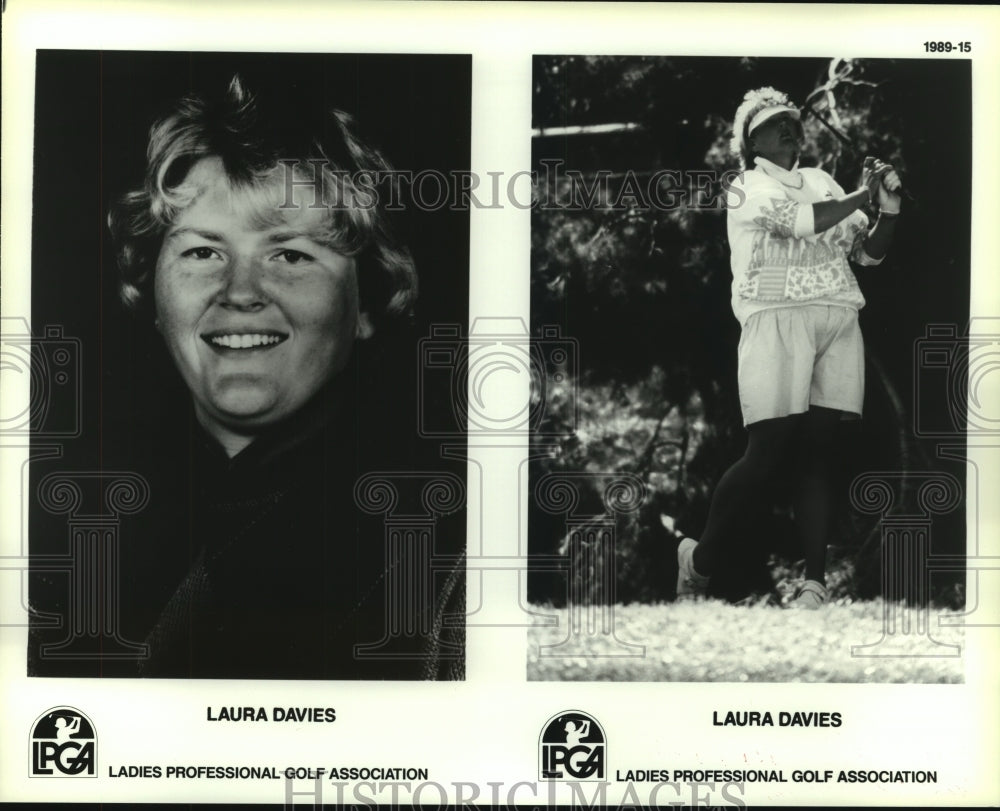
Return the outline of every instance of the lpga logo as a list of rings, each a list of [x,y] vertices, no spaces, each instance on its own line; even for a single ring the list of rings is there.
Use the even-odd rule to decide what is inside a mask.
[[[606,737],[600,724],[588,714],[578,711],[566,711],[550,719],[543,728],[540,738],[540,775],[543,780],[603,780],[605,773]]]
[[[94,727],[88,718],[76,709],[69,707],[57,707],[46,712],[35,721],[31,731],[31,765],[29,773],[31,777],[96,777],[96,735]]]

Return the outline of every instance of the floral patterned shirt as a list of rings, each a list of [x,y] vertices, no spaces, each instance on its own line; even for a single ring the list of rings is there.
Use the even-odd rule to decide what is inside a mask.
[[[874,265],[882,261],[873,259],[863,250],[862,243],[868,231],[868,217],[858,210],[821,234],[814,233],[813,203],[845,195],[844,191],[830,175],[818,168],[786,170],[763,158],[757,158],[755,168],[744,172],[729,188],[727,228],[731,252],[733,312],[742,325],[755,312],[763,309],[811,304],[829,304],[859,309],[866,303],[847,260],[863,265]]]

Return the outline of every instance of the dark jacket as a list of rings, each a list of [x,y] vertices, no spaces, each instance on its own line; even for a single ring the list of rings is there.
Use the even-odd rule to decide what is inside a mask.
[[[447,565],[422,574],[432,593],[423,604],[430,615],[414,618],[382,648],[376,644],[387,638],[390,573],[400,560],[387,559],[385,515],[365,515],[354,499],[355,482],[384,454],[369,454],[361,446],[356,402],[332,384],[292,418],[262,434],[232,460],[193,420],[187,441],[176,443],[172,462],[151,471],[153,495],[148,513],[122,540],[121,612],[126,636],[149,645],[149,656],[130,663],[104,663],[99,674],[208,678],[357,679],[421,679],[464,677],[464,563],[457,538],[435,539],[435,554],[448,548]],[[445,520],[451,534],[464,533],[464,515],[459,512]],[[35,661],[39,675],[60,675],[57,664]],[[420,507],[401,504],[395,513],[414,514]]]

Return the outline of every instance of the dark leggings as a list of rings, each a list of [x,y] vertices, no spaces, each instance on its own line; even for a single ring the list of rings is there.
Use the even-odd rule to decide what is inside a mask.
[[[806,577],[824,583],[826,549],[832,520],[834,493],[834,447],[841,411],[813,406],[807,413],[756,422],[748,426],[748,444],[744,454],[721,478],[714,493],[705,529],[694,552],[694,567],[701,574],[712,574],[729,545],[737,541],[748,516],[759,499],[770,498],[772,480],[781,467],[791,462],[796,465],[793,479],[795,490],[793,506],[796,526],[805,551]]]

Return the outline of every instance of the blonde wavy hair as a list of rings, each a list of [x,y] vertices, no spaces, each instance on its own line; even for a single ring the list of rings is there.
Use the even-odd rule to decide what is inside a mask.
[[[150,130],[144,186],[122,196],[107,218],[117,250],[120,297],[128,309],[151,315],[152,281],[163,237],[177,214],[193,201],[195,191],[183,182],[194,164],[205,157],[219,157],[233,189],[261,191],[273,187],[280,172],[291,172],[296,186],[314,184],[318,200],[336,199],[339,204],[330,206],[324,241],[340,253],[357,259],[359,292],[363,308],[374,321],[410,314],[417,294],[417,275],[410,251],[395,239],[370,178],[392,175],[391,167],[381,153],[361,139],[351,115],[339,110],[328,110],[312,119],[301,109],[285,109],[282,99],[270,99],[266,111],[237,75],[219,97],[193,95],[182,98],[171,113],[155,123]]]

